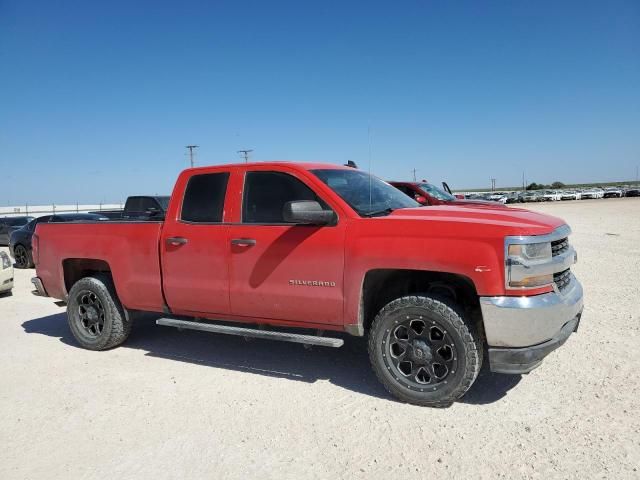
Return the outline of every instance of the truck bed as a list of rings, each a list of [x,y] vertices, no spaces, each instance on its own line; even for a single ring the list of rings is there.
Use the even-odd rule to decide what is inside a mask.
[[[48,291],[48,295],[58,298],[65,298],[71,285],[64,285],[65,269],[78,275],[87,269],[99,269],[106,265],[116,279],[116,291],[125,308],[152,311],[161,311],[164,304],[162,290],[159,250],[159,240],[163,222],[111,221],[95,223],[45,223],[38,225],[36,231],[37,239],[37,250],[33,254],[38,256],[38,273],[44,284],[64,291]],[[91,252],[92,259],[99,259],[89,264],[83,261],[85,252]]]

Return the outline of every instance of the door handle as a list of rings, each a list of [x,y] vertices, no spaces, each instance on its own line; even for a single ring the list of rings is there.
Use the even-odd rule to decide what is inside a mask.
[[[178,246],[183,245],[188,243],[188,239],[181,237],[170,237],[166,239],[166,243],[169,245],[174,246]]]
[[[255,239],[243,238],[240,238],[236,239],[232,239],[231,242],[232,245],[243,246],[252,246],[256,245],[256,241]]]

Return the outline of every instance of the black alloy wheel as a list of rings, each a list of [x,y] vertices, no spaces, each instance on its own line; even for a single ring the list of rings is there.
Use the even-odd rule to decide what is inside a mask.
[[[455,345],[451,336],[443,326],[433,320],[427,320],[418,315],[414,317],[407,315],[405,319],[397,324],[387,332],[384,344],[385,353],[383,358],[388,368],[398,375],[399,382],[403,384],[408,388],[423,391],[429,390],[434,391],[447,383],[447,378],[455,372],[457,364],[457,353]]]
[[[14,249],[14,255],[16,263],[16,267],[22,269],[30,268],[30,261],[29,254],[26,248],[22,245],[17,245]]]
[[[465,394],[477,378],[482,362],[482,344],[474,325],[452,299],[426,293],[407,296],[395,299],[382,308],[374,320],[369,330],[369,354],[372,366],[378,378],[388,391],[402,401],[418,405],[441,407],[448,406]]]
[[[76,295],[77,301],[79,318],[85,334],[90,337],[98,338],[102,333],[105,323],[105,310],[100,300],[95,293],[85,290],[80,292]]]

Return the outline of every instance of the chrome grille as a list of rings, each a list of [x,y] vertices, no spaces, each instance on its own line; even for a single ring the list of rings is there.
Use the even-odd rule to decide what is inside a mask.
[[[564,238],[562,239],[556,240],[551,242],[552,254],[552,256],[556,256],[561,254],[565,252],[569,247],[569,245],[568,238]]]
[[[563,271],[553,274],[554,281],[559,291],[563,291],[571,282],[571,273],[569,268]]]

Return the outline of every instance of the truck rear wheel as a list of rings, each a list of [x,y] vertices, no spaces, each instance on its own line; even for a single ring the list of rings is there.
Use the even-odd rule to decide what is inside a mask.
[[[105,350],[122,344],[127,338],[131,330],[131,324],[117,296],[111,279],[103,275],[83,278],[74,284],[69,293],[67,308],[69,326],[74,337],[83,348],[94,350]]]
[[[377,315],[369,333],[369,356],[376,375],[388,391],[400,400],[417,405],[446,407],[464,395],[474,382],[480,370],[482,358],[482,347],[474,328],[467,324],[454,303],[445,299],[428,295],[417,295],[399,298],[386,305]]]

